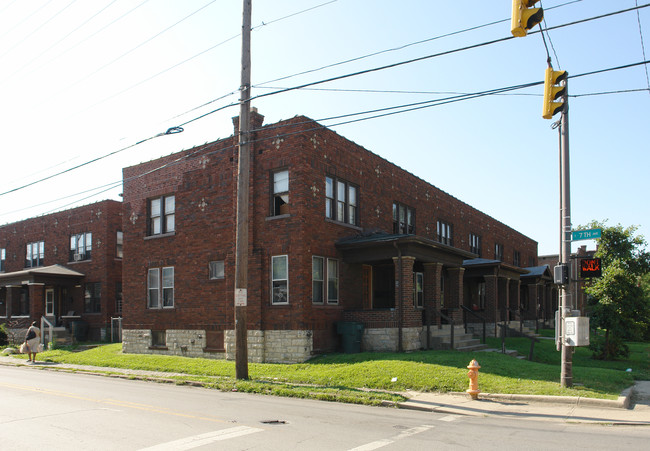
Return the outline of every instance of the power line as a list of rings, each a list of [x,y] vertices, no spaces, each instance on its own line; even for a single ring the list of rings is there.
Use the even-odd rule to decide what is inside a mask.
[[[123,58],[139,48],[150,42],[163,34],[199,12],[217,1],[218,0],[211,0],[211,1],[188,15],[149,38],[145,40],[121,55],[100,67],[94,71],[58,92],[51,96],[50,99],[53,98],[75,86],[91,77]]]
[[[3,83],[10,79],[14,76],[19,73],[43,55],[62,42],[85,25],[112,5],[118,0],[112,0],[109,4],[105,6],[78,26],[69,32],[63,37],[51,45],[29,61],[20,68],[15,71],[0,83]]]
[[[1,59],[3,57],[19,46],[33,35],[38,31],[44,26],[56,18],[60,14],[78,0],[73,0],[66,5],[66,6],[37,27],[32,32],[12,46],[12,47],[0,56]]]
[[[424,109],[487,96],[502,94],[513,91],[541,85],[543,81],[526,83],[471,93],[463,93],[444,98],[393,106],[334,116],[298,123],[292,123],[274,126],[267,126],[252,131],[264,131],[279,130],[307,123],[316,123],[344,119],[334,124],[322,125],[305,130],[272,135],[265,138],[258,138],[251,141],[251,143],[256,143],[338,126]],[[87,190],[55,200],[27,207],[23,209],[9,212],[13,213],[100,189],[103,190],[84,198],[57,208],[47,213],[49,213],[115,188],[121,183],[125,183],[180,163],[193,158],[208,147],[215,145],[214,141],[198,146],[194,150],[175,159],[138,175]],[[650,60],[578,74],[569,78],[576,78],[629,68],[645,64],[650,64]],[[42,179],[44,181],[127,149],[164,134],[160,134],[88,162]],[[570,95],[574,97],[645,91],[647,89],[634,89],[607,92]],[[204,154],[201,156],[208,156],[214,153],[235,149],[236,145],[226,146]],[[23,188],[21,187],[0,194],[0,196]],[[348,119],[356,116],[367,116],[353,119]],[[29,185],[40,182],[36,181]]]
[[[637,11],[637,20],[639,28],[640,38],[642,50],[643,59],[645,60],[646,58],[645,48],[644,43],[641,22],[640,19],[640,13],[638,9]],[[646,84],[647,82],[648,89],[649,94],[650,92],[650,79],[647,66],[645,66]],[[635,0],[635,3],[638,7],[638,0]]]

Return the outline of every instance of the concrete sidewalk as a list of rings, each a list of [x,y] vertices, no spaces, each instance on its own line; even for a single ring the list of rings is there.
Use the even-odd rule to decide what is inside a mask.
[[[410,392],[404,393],[410,400],[399,404],[400,408],[420,410],[457,415],[466,415],[488,417],[516,417],[522,419],[556,421],[571,423],[587,423],[650,426],[650,381],[637,381],[634,386],[622,393],[618,400],[530,395],[480,393],[477,400],[473,400],[465,393],[424,393]]]
[[[521,419],[556,421],[571,423],[585,423],[650,426],[650,381],[637,381],[634,386],[622,393],[618,400],[530,395],[480,393],[477,400],[473,400],[465,393],[423,393],[411,391],[401,394],[409,398],[405,403],[389,404],[399,408],[458,415],[465,415],[485,417],[515,417]],[[21,360],[0,356],[0,365],[23,366],[45,370],[73,371],[104,376],[175,382],[168,378],[174,376],[183,376],[183,373],[174,373],[66,364],[50,362],[39,362],[31,364]],[[188,385],[202,386],[202,383],[192,383]]]

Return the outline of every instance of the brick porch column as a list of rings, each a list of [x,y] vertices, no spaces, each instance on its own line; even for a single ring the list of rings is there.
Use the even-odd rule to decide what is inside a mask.
[[[498,310],[498,279],[496,275],[485,275],[484,278],[486,286],[486,300],[485,311],[484,315],[487,320],[496,323],[498,320],[497,314]]]
[[[415,311],[416,310],[413,303],[413,268],[415,261],[415,257],[403,256],[401,257],[393,257],[395,280],[395,305],[398,312],[398,320],[399,334],[398,351],[403,352],[402,328],[407,327],[414,327],[413,322]],[[420,326],[421,324],[421,316],[420,318]]]
[[[462,323],[463,316],[460,307],[463,302],[463,278],[465,269],[461,267],[457,268],[450,268],[447,270],[449,277],[449,304],[448,308],[453,309],[450,314],[456,324]]]

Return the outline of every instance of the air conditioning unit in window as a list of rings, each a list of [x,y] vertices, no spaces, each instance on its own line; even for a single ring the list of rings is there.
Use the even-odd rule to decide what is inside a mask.
[[[79,261],[83,260],[84,255],[83,254],[75,253],[73,256],[74,261]]]

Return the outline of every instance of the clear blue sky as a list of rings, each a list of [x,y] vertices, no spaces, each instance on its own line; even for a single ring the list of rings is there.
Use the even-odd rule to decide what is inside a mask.
[[[2,139],[0,193],[129,146],[238,99],[242,3],[235,0],[171,0],[21,1],[1,0],[0,7],[0,120]],[[531,88],[331,127],[342,135],[538,241],[540,255],[559,252],[558,134],[542,116],[542,85]],[[253,95],[470,46],[510,36],[511,1],[351,0],[253,0],[252,67]],[[593,219],[637,226],[647,236],[650,214],[647,204],[650,130],[650,91],[645,67],[637,67],[570,79],[570,127],[572,224],[576,227]],[[253,103],[268,123],[303,114],[330,126],[343,120],[322,120],[334,116],[448,97],[454,93],[467,93],[542,81],[548,55],[540,33],[522,37],[296,91],[257,99]],[[50,180],[0,196],[0,224],[109,198],[119,199],[120,186],[98,194],[98,188],[121,180],[121,168],[230,135],[238,107],[231,107],[186,125],[184,133],[156,138]],[[650,8],[548,31],[547,42],[555,69],[565,69],[573,76],[650,59]],[[645,4],[648,0],[544,0],[546,26],[551,27]],[[586,94],[645,89],[604,95]]]

